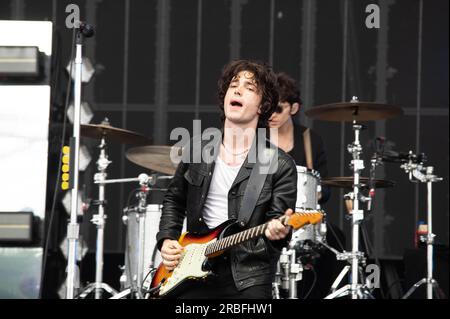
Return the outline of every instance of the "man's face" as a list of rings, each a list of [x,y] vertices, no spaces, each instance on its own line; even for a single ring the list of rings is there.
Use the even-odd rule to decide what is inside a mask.
[[[259,116],[259,111],[262,99],[262,95],[254,79],[254,74],[249,71],[242,71],[232,78],[224,99],[224,111],[226,120],[236,124],[244,124],[257,123]]]
[[[296,112],[292,113],[292,105],[288,102],[279,102],[278,106],[276,110],[271,116],[269,120],[269,127],[271,128],[275,128],[279,129],[280,128],[287,123],[290,119],[292,114],[296,114],[294,113]]]

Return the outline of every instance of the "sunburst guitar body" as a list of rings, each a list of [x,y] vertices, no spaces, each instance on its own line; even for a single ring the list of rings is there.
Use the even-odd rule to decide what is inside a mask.
[[[183,248],[182,256],[176,268],[169,272],[161,262],[153,277],[151,284],[152,297],[168,297],[175,294],[179,291],[188,286],[190,281],[206,279],[211,273],[207,265],[209,260],[221,254],[228,249],[241,243],[263,235],[268,223],[263,224],[229,236],[223,237],[221,235],[224,230],[230,223],[226,222],[204,235],[200,236],[184,233],[179,239],[180,244]],[[297,230],[307,224],[315,224],[321,221],[323,215],[322,211],[316,210],[309,210],[307,211],[298,211],[289,216],[283,216],[279,219],[284,225],[288,225]]]

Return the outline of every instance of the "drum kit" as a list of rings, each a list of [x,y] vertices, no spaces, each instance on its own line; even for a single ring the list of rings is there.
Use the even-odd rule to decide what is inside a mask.
[[[98,172],[94,176],[94,183],[99,186],[98,200],[93,202],[98,208],[98,212],[91,220],[97,228],[96,267],[95,282],[87,286],[78,297],[85,298],[91,293],[95,291],[95,299],[101,299],[103,290],[111,295],[111,299],[128,298],[144,299],[151,280],[150,276],[161,260],[156,244],[156,236],[162,207],[158,204],[146,204],[149,192],[157,190],[163,191],[166,189],[156,187],[156,182],[162,179],[171,179],[175,172],[177,164],[172,162],[170,157],[171,146],[150,146],[150,140],[144,136],[134,132],[113,127],[106,120],[101,124],[81,124],[81,135],[100,140],[97,167]],[[360,134],[363,127],[359,122],[389,119],[403,114],[400,107],[359,101],[355,96],[349,103],[337,103],[314,107],[305,112],[307,116],[315,120],[343,122],[352,122],[354,139],[347,149],[352,157],[350,166],[353,170],[353,176],[341,177],[321,178],[318,172],[300,166],[296,167],[298,175],[296,209],[320,209],[319,194],[323,185],[351,190],[345,197],[351,218],[352,232],[352,250],[340,252],[326,243],[327,223],[325,217],[320,224],[307,226],[294,232],[289,245],[282,250],[278,263],[273,289],[273,298],[280,299],[280,291],[287,293],[289,299],[297,299],[297,283],[301,280],[304,269],[305,258],[315,258],[323,247],[335,253],[337,259],[349,262],[330,289],[329,299],[350,295],[352,299],[373,298],[360,271],[365,262],[365,257],[359,246],[359,227],[364,218],[364,211],[361,207],[361,203],[366,203],[369,211],[375,188],[393,187],[393,181],[374,179],[374,168],[383,161],[401,163],[401,167],[408,173],[411,181],[427,183],[428,189],[428,234],[424,240],[427,244],[428,254],[428,270],[427,277],[415,285],[412,290],[423,284],[427,285],[428,296],[432,298],[432,289],[437,287],[437,283],[432,276],[432,260],[434,235],[431,231],[432,218],[431,211],[431,184],[442,179],[432,174],[433,168],[424,166],[425,156],[412,154],[376,154],[371,161],[371,175],[367,178],[361,176],[361,172],[364,168],[364,162],[361,157],[363,149],[360,142]],[[103,282],[103,244],[105,221],[105,185],[113,183],[128,183],[136,182],[140,185],[134,192],[138,201],[138,205],[126,207],[123,211],[123,222],[127,229],[125,256],[125,263],[120,281],[122,291],[118,292]],[[111,162],[107,154],[107,145],[110,141],[134,146],[126,151],[126,157],[129,161],[157,173],[152,175],[140,174],[138,177],[106,180],[108,166]],[[339,283],[349,271],[349,284],[337,290]]]
[[[341,272],[331,286],[329,293],[324,299],[331,299],[348,296],[354,299],[373,299],[370,283],[364,281],[362,268],[365,264],[366,260],[364,253],[360,251],[359,238],[360,226],[364,219],[364,212],[361,203],[366,204],[366,211],[370,213],[376,188],[394,187],[393,181],[374,179],[376,166],[384,162],[400,163],[402,168],[409,176],[410,182],[418,182],[427,183],[428,233],[421,240],[427,243],[427,277],[418,282],[407,292],[403,298],[407,298],[422,284],[427,284],[427,299],[433,299],[433,290],[439,296],[438,282],[433,277],[433,245],[435,236],[432,232],[431,227],[432,222],[431,191],[432,183],[443,179],[433,175],[433,167],[424,167],[425,158],[423,154],[384,152],[377,152],[372,156],[369,177],[362,177],[361,173],[364,168],[364,162],[362,158],[363,148],[360,142],[360,133],[364,127],[360,122],[390,119],[402,115],[403,111],[400,107],[369,102],[360,102],[356,96],[349,102],[337,103],[313,107],[305,112],[308,117],[315,120],[341,122],[351,122],[354,134],[354,141],[346,147],[352,158],[350,165],[353,171],[353,176],[320,178],[319,173],[302,167],[297,167],[298,181],[296,208],[301,209],[309,208],[314,209],[321,209],[315,193],[320,193],[322,185],[352,190],[343,197],[351,220],[352,231],[351,235],[352,247],[350,252],[345,251],[340,252],[327,244],[326,240],[327,224],[325,216],[320,224],[307,226],[294,232],[288,247],[283,248],[277,266],[277,270],[273,284],[273,299],[279,299],[286,295],[288,299],[297,299],[297,283],[301,280],[305,265],[320,255],[320,249],[324,248],[333,252],[337,259],[348,263]],[[337,290],[337,288],[348,272],[350,283]]]

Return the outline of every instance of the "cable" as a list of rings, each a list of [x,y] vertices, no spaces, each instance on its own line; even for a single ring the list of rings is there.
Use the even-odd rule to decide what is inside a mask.
[[[152,268],[147,274],[144,278],[143,281],[144,283],[147,279],[147,278],[149,275],[157,270],[157,268]],[[142,290],[142,287],[141,288]]]
[[[368,236],[367,231],[363,222],[361,222],[360,225],[362,231],[361,234],[363,238],[364,246],[365,244],[366,253],[368,256],[373,255],[373,248],[369,240]]]
[[[144,299],[148,299],[152,293],[159,290],[162,284],[162,282],[155,287],[149,289],[145,291],[145,295]],[[147,274],[144,279],[143,282],[144,283],[149,275],[157,270],[157,268],[152,268]],[[141,291],[144,290],[141,286]]]
[[[56,183],[55,181],[54,195],[52,201],[52,205],[50,213],[47,231],[44,241],[44,250],[42,262],[41,275],[41,282],[39,292],[39,298],[42,298],[44,276],[45,272],[48,253],[48,248],[49,240],[53,222],[54,214],[55,216],[56,201],[59,189],[59,185],[61,173],[62,155],[62,148],[64,144],[65,139],[67,116],[67,111],[68,107],[71,88],[72,69],[73,63],[76,28],[73,29],[70,61],[70,67],[68,85],[67,83],[66,97],[64,109],[63,130],[62,129],[61,145],[59,149],[59,158],[58,165]],[[56,92],[56,86],[55,89]]]
[[[327,227],[330,228],[330,229],[334,236],[338,244],[341,251],[344,251],[345,250],[344,246],[337,235],[332,226],[331,223],[327,222],[326,223]]]
[[[313,279],[313,283],[312,283],[310,288],[309,290],[303,299],[307,299],[310,294],[315,286],[317,281],[317,274],[314,268],[314,266],[310,265],[310,268],[308,269],[312,270],[314,276]]]

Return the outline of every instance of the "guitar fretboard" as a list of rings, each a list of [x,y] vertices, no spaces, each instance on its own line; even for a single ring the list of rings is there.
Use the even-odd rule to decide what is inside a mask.
[[[264,233],[268,223],[263,224],[246,230],[233,235],[228,236],[208,245],[205,251],[205,256],[209,256],[213,254],[227,249],[241,243],[252,239],[262,235]],[[283,215],[280,219],[281,222],[284,223],[286,219]]]

